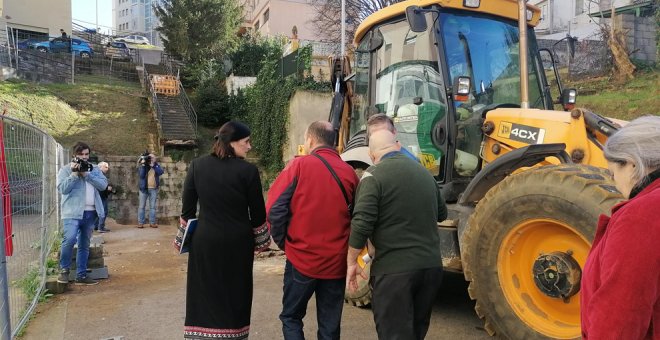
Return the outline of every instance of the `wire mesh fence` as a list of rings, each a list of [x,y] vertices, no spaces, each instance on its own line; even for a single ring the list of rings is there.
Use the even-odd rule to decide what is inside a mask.
[[[74,83],[79,80],[92,81],[100,83],[111,83],[117,80],[140,82],[136,66],[141,63],[140,50],[131,47],[126,43],[109,41],[101,43],[103,39],[96,39],[91,41],[75,36],[71,38],[40,36],[27,38],[24,31],[20,36],[18,30],[9,27],[0,30],[0,37],[4,37],[0,43],[0,65],[14,69],[18,77],[36,82]]]
[[[0,223],[4,251],[0,256],[5,261],[0,264],[0,275],[6,272],[6,277],[0,277],[0,296],[6,296],[7,301],[8,317],[0,312],[0,331],[10,329],[15,333],[24,325],[33,311],[44,289],[48,269],[49,255],[57,237],[60,228],[59,207],[59,198],[56,187],[56,177],[60,166],[68,161],[69,155],[50,135],[29,124],[3,115],[0,119],[0,178],[3,213]]]

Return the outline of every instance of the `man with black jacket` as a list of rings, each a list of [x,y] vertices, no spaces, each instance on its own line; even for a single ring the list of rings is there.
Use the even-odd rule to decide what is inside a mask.
[[[333,146],[334,132],[329,122],[317,121],[310,125],[305,134],[305,148],[309,155],[296,158],[289,163],[276,179],[269,191],[266,206],[268,223],[275,242],[285,251],[287,259],[284,272],[283,309],[280,315],[284,339],[304,339],[303,322],[309,300],[314,293],[316,298],[318,330],[317,338],[321,340],[339,339],[345,286],[346,262],[350,221],[349,209],[358,180],[353,168],[342,160]]]
[[[437,222],[447,218],[447,210],[434,177],[420,164],[402,153],[394,135],[389,130],[377,130],[370,135],[369,154],[374,164],[365,171],[358,187],[352,221],[347,260],[347,288],[351,290],[357,289],[356,275],[361,274],[356,259],[369,238],[375,248],[375,255],[371,266],[372,308],[379,339],[424,339],[429,326],[432,307],[440,285],[442,276],[442,266],[438,243]]]

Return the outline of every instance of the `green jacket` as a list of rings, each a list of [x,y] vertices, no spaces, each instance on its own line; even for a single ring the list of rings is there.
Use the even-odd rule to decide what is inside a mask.
[[[394,152],[385,155],[379,164],[370,167],[366,170],[357,188],[356,200],[351,225],[350,246],[359,249],[365,246],[367,239],[371,239],[376,250],[371,269],[371,275],[375,276],[416,270],[441,266],[437,222],[447,218],[447,209],[435,180],[425,168],[399,152]]]

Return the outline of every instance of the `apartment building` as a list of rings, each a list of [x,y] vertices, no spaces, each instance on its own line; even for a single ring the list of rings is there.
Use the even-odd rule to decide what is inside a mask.
[[[318,36],[315,32],[313,26],[310,22],[314,19],[316,12],[315,8],[306,0],[244,0],[242,3],[244,7],[244,18],[243,29],[256,31],[265,36],[270,36],[283,35],[288,37],[292,36],[292,29],[295,25],[298,33],[298,39],[313,41],[319,40]]]
[[[0,0],[0,30],[4,31],[6,28],[19,40],[35,37],[53,37],[60,36],[60,29],[63,29],[67,34],[71,34],[72,24],[72,19],[71,0],[60,0],[56,1],[48,0]]]
[[[122,36],[133,34],[140,35],[147,37],[151,43],[158,46],[162,46],[162,42],[156,29],[159,25],[159,21],[152,7],[159,3],[159,0],[112,0],[113,16],[113,29],[115,35]]]

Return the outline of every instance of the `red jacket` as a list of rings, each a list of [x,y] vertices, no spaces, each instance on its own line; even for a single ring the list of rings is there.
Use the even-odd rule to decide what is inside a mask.
[[[337,182],[322,161],[314,156],[310,155],[293,159],[279,175],[269,190],[266,204],[267,221],[273,235],[281,234],[288,228],[285,244],[285,251],[287,258],[298,271],[307,276],[319,279],[335,279],[345,277],[347,248],[350,231],[350,214],[343,194]],[[353,202],[354,193],[359,180],[352,167],[343,161],[335,150],[323,146],[312,151],[325,159],[334,170],[345,188],[349,201]]]
[[[581,282],[581,313],[582,335],[584,339],[660,339],[660,179],[656,179],[633,198],[612,207],[612,218],[601,214],[592,249],[585,264]]]

